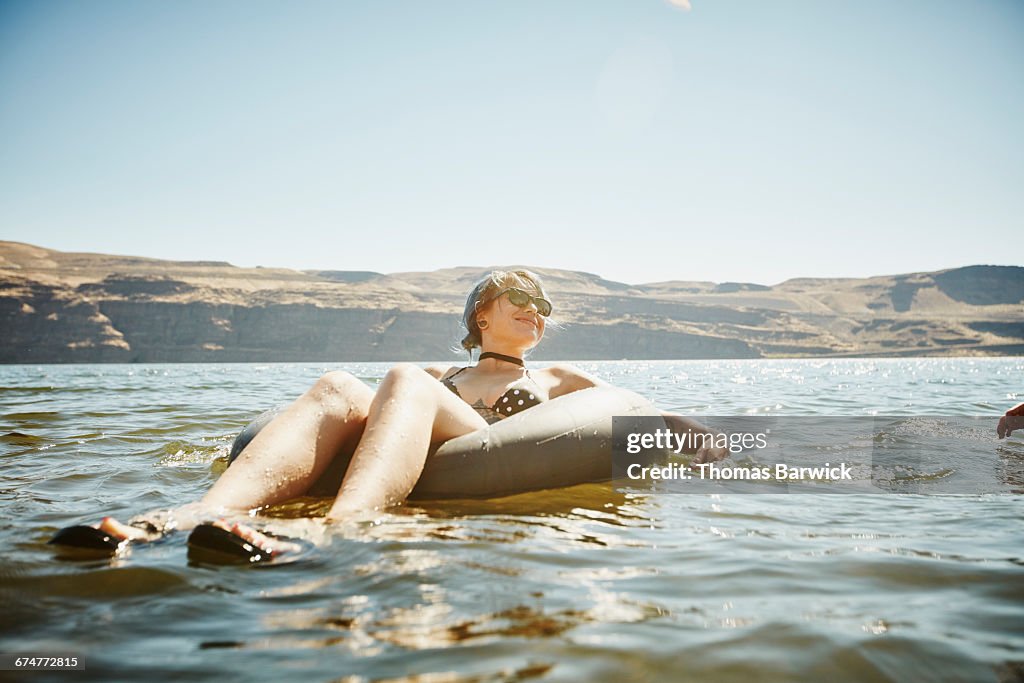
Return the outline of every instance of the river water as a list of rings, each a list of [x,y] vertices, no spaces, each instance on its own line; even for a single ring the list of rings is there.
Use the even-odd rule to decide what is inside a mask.
[[[0,672],[27,680],[157,680],[336,681],[547,681],[1024,680],[1024,433],[999,442],[993,433],[998,414],[1024,398],[1024,359],[794,360],[579,363],[585,370],[651,398],[663,409],[698,415],[847,416],[887,415],[928,418],[933,438],[915,494],[668,494],[625,485],[591,484],[494,500],[410,504],[360,524],[329,531],[319,547],[290,563],[254,568],[189,562],[183,534],[112,558],[62,558],[45,543],[59,527],[178,505],[200,497],[218,474],[235,433],[261,410],[296,397],[325,370],[345,369],[375,386],[387,364],[292,364],[7,366],[0,368],[0,580],[0,653],[74,654],[85,658],[86,670],[56,674]],[[277,524],[325,512],[328,501],[305,499],[269,511]],[[944,428],[942,416],[989,416],[970,428]]]

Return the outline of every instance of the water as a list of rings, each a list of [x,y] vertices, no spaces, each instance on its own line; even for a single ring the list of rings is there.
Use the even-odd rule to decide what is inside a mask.
[[[45,542],[61,526],[179,504],[198,498],[215,480],[235,432],[261,410],[296,396],[327,369],[346,369],[374,385],[387,369],[384,364],[288,364],[9,366],[0,369],[0,540],[6,556],[0,568],[0,652],[74,653],[86,657],[88,670],[64,673],[64,680],[138,680],[144,676],[198,680],[511,681],[1021,680],[1024,675],[1024,562],[1022,554],[1024,439],[995,440],[996,416],[1021,399],[1024,359],[902,360],[633,362],[581,363],[582,368],[682,413],[728,415],[990,415],[986,431],[954,432],[935,456],[954,480],[980,472],[1000,486],[992,493],[956,494],[947,486],[915,495],[668,495],[596,484],[494,500],[409,505],[352,528],[331,531],[319,550],[295,563],[255,569],[189,564],[182,536],[111,559],[59,559]],[[280,519],[324,512],[329,502],[305,499],[272,511]]]

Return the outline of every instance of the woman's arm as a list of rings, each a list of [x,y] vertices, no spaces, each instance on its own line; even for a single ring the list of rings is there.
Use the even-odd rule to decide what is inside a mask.
[[[424,368],[425,371],[436,379],[440,380],[454,368],[450,366],[432,365]]]
[[[558,382],[550,391],[550,399],[579,390],[601,386],[613,386],[604,381],[567,364],[560,364],[547,369]],[[668,427],[676,434],[717,435],[720,433],[703,425],[694,419],[662,411],[662,415]],[[728,448],[711,446],[682,451],[694,456],[694,462],[699,463],[715,462],[729,456]]]
[[[554,380],[554,384],[549,388],[549,398],[553,399],[579,390],[602,386],[607,387],[612,385],[568,364],[559,364],[550,367],[546,370]]]

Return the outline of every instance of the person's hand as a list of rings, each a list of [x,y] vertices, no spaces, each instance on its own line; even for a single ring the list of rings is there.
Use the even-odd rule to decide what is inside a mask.
[[[696,464],[716,462],[722,460],[730,455],[729,449],[725,447],[705,447],[699,449],[694,456],[693,462]]]
[[[1024,429],[1024,402],[1007,411],[1005,415],[1000,418],[997,427],[997,435],[1001,439],[1012,434],[1013,430]]]

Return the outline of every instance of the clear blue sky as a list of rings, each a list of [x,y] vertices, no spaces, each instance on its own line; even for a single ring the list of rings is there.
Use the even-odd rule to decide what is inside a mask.
[[[397,271],[516,263],[584,270],[631,283],[676,279],[774,283],[795,276],[868,276],[984,263],[1021,264],[1024,240],[1024,2],[1009,0],[745,1],[693,0],[689,12],[662,0],[298,2],[214,1],[135,2],[0,2],[0,237],[59,249],[303,268]]]

